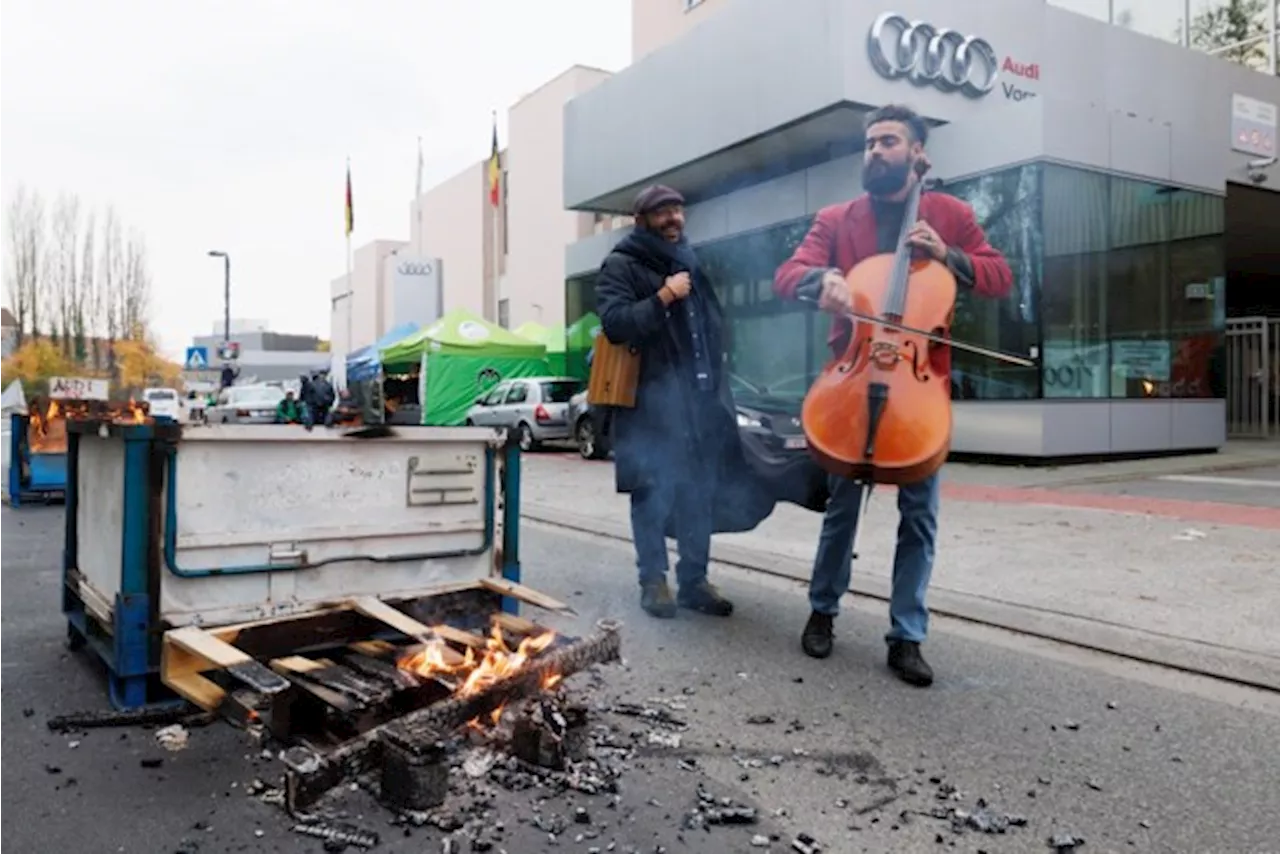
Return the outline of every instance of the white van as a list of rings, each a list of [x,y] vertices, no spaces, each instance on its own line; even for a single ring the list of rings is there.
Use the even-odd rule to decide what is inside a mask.
[[[177,391],[171,388],[148,388],[143,391],[143,400],[149,405],[149,413],[156,417],[166,417],[179,422],[183,421],[183,406],[181,398]]]

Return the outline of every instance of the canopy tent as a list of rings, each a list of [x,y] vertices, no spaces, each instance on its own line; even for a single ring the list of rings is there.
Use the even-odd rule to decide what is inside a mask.
[[[546,360],[551,374],[561,376],[567,375],[567,332],[563,324],[550,327],[531,321],[523,324],[514,330],[515,334],[530,340],[542,343],[546,348]]]
[[[347,382],[374,379],[382,369],[381,352],[394,344],[415,334],[419,328],[418,324],[410,321],[393,328],[372,344],[357,350],[348,355],[346,361],[346,378]]]
[[[408,370],[415,364],[421,364],[420,389],[424,424],[444,426],[464,424],[467,411],[479,396],[504,379],[548,374],[545,345],[519,336],[464,309],[459,309],[448,313],[430,326],[382,351],[381,356],[385,370]]]
[[[566,369],[569,375],[584,379],[589,376],[588,356],[594,347],[595,338],[601,333],[601,319],[593,312],[588,312],[568,327],[565,334],[566,346]]]

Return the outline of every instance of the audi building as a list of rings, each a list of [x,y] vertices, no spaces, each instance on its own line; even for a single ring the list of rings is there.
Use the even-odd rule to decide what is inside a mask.
[[[804,0],[734,0],[685,34],[565,105],[564,200],[570,210],[626,214],[637,190],[655,181],[678,187],[688,199],[687,230],[727,310],[730,361],[736,385],[799,400],[827,359],[825,316],[803,305],[777,300],[771,288],[774,271],[803,237],[816,210],[859,195],[863,115],[885,102],[907,103],[932,124],[929,150],[940,189],[966,200],[1014,272],[1014,290],[998,302],[961,295],[955,311],[954,339],[1030,357],[1036,367],[1019,367],[958,349],[953,352],[954,450],[1037,459],[1218,449],[1226,438],[1224,319],[1238,313],[1280,315],[1280,170],[1274,165],[1279,78],[1033,0]],[[621,231],[600,233],[566,247],[566,324],[573,325],[594,312],[594,274]]]

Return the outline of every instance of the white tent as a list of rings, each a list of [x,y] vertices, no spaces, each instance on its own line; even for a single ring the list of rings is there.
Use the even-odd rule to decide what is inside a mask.
[[[2,475],[7,478],[11,454],[11,433],[10,420],[11,413],[18,413],[23,414],[27,412],[27,406],[24,393],[20,382],[15,380],[4,390],[0,410],[0,463]],[[6,502],[8,499],[8,492],[5,488],[4,493]]]
[[[20,382],[16,379],[4,390],[2,398],[2,412],[6,416],[12,413],[27,413],[27,406],[24,392]]]

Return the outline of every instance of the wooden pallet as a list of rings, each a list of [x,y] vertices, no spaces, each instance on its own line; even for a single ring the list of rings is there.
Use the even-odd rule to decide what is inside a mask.
[[[483,632],[499,630],[512,650],[523,638],[549,631],[536,622],[492,609],[472,614],[468,624],[485,626],[472,631],[441,622],[427,625],[408,612],[450,596],[472,595],[470,602],[496,604],[499,596],[513,597],[542,608],[569,612],[567,605],[527,587],[497,578],[471,583],[442,585],[413,598],[388,602],[372,597],[353,598],[307,614],[218,627],[180,627],[163,633],[160,679],[173,691],[203,709],[241,721],[263,720],[278,739],[340,740],[385,722],[400,714],[449,695],[454,687],[444,679],[430,680],[400,672],[395,663],[429,643],[443,641],[441,652],[447,664],[461,664],[468,650],[483,651],[489,641]]]

